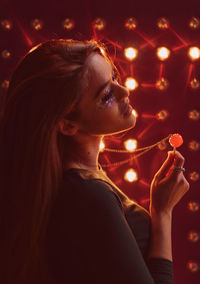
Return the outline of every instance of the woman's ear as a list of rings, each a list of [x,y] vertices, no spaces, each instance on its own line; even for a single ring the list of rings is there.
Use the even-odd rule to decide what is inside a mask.
[[[71,135],[69,136],[75,135],[78,130],[78,126],[75,122],[65,119],[61,119],[63,120],[60,120],[57,126],[57,128],[58,132],[62,133],[64,135]]]

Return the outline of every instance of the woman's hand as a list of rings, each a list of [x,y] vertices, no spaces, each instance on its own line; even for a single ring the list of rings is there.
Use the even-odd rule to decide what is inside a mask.
[[[173,151],[169,151],[167,158],[161,167],[155,175],[152,181],[150,189],[150,213],[155,212],[156,214],[163,213],[171,213],[174,207],[185,194],[189,189],[190,186],[185,177],[182,171],[175,168],[178,167],[183,167],[185,159],[180,153],[181,152],[176,151],[175,156]]]

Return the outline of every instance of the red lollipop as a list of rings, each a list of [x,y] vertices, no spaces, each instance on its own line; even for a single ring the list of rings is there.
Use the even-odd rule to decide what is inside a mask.
[[[183,139],[181,135],[177,133],[170,136],[172,137],[169,138],[169,142],[172,147],[175,148],[180,147],[183,143]]]

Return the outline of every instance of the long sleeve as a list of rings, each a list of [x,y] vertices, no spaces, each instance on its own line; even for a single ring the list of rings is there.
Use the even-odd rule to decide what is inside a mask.
[[[128,283],[147,284],[173,284],[172,267],[172,263],[164,259],[150,259],[145,263],[134,236],[123,213],[120,203],[116,195],[107,184],[99,180],[73,180],[69,183],[64,183],[54,208],[48,230],[47,245],[47,255],[50,269],[53,277],[56,283],[69,283],[74,284],[79,283],[112,284],[124,284]]]

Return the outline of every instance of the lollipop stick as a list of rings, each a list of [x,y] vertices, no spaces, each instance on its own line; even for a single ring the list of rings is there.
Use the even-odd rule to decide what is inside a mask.
[[[176,147],[173,147],[174,155],[175,156]]]

